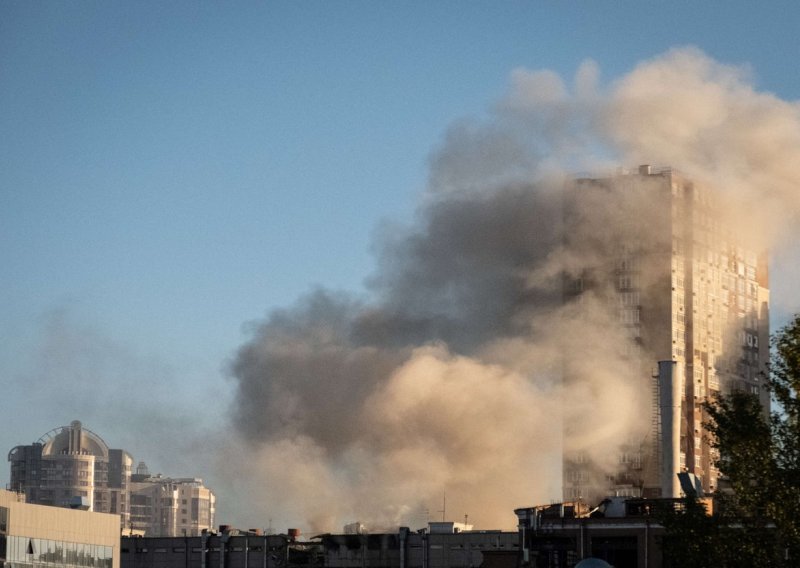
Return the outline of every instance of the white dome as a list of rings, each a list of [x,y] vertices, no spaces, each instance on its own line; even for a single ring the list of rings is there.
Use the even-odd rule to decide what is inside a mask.
[[[81,423],[76,420],[69,425],[52,430],[39,439],[44,445],[42,452],[43,456],[68,455],[88,455],[108,459],[109,449],[105,442],[98,435],[87,429],[83,428]]]

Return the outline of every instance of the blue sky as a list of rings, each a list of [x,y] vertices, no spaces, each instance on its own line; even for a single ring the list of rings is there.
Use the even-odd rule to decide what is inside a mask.
[[[720,62],[750,66],[757,87],[790,101],[800,100],[799,7],[793,2],[744,3],[643,2],[264,2],[260,3],[160,2],[4,2],[0,5],[0,289],[0,379],[6,387],[1,406],[0,448],[33,441],[49,429],[79,419],[117,445],[166,469],[177,466],[125,429],[131,425],[93,398],[99,380],[106,390],[137,400],[136,387],[143,384],[175,394],[178,406],[204,405],[209,416],[221,416],[230,388],[224,365],[247,336],[247,324],[318,286],[359,292],[375,265],[370,246],[380,224],[410,219],[426,184],[429,158],[454,120],[482,116],[508,88],[510,74],[515,68],[550,69],[569,78],[587,57],[596,60],[606,81],[675,46],[695,45]],[[80,404],[34,404],[56,380],[78,382],[68,389]],[[785,312],[799,305],[798,300],[773,299]],[[41,362],[53,349],[62,353],[50,363]],[[167,471],[181,476],[203,472]]]

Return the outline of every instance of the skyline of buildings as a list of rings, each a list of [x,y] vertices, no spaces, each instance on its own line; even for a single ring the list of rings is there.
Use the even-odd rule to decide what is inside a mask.
[[[564,274],[564,300],[579,305],[588,293],[602,299],[625,334],[625,356],[642,382],[640,405],[650,424],[645,432],[631,432],[630,439],[621,440],[615,471],[565,447],[563,452],[562,489],[563,499],[596,503],[608,495],[639,497],[678,497],[675,472],[693,473],[706,491],[717,489],[719,473],[713,464],[717,456],[703,428],[703,402],[717,394],[739,389],[758,395],[766,411],[770,401],[759,374],[768,361],[769,327],[769,283],[766,253],[743,244],[726,218],[714,192],[671,168],[655,169],[645,164],[632,172],[620,171],[613,176],[577,178],[567,187],[564,211],[566,249],[584,261],[582,268]],[[25,493],[30,502],[59,506],[76,506],[120,515],[121,527],[131,533],[142,532],[152,536],[193,535],[214,527],[216,497],[199,478],[151,475],[142,461],[133,472],[133,457],[123,450],[109,448],[102,438],[75,421],[45,434],[37,443],[11,449],[11,489]],[[653,372],[664,362],[672,362],[668,374]],[[664,388],[664,381],[674,381],[675,388]],[[671,390],[677,394],[672,401],[665,400]]]
[[[705,418],[701,403],[718,393],[739,389],[758,395],[765,410],[769,410],[769,396],[758,374],[767,364],[769,339],[769,282],[765,251],[752,250],[738,238],[712,188],[704,187],[670,168],[654,169],[645,164],[635,171],[602,178],[575,179],[568,196],[565,214],[567,248],[591,260],[579,274],[565,278],[565,301],[579,301],[589,291],[606,304],[627,336],[627,349],[631,364],[641,377],[650,425],[646,435],[623,442],[616,474],[609,474],[578,453],[566,453],[563,471],[563,499],[596,501],[608,494],[636,497],[673,497],[677,470],[695,474],[707,491],[717,489],[719,472],[712,463],[718,457],[702,427]],[[654,371],[660,362],[675,362],[666,374]],[[669,402],[671,381],[675,381],[675,400]]]
[[[216,498],[212,490],[205,487],[200,478],[172,478],[159,475],[151,476],[144,462],[140,462],[136,472],[132,471],[133,457],[124,450],[110,448],[102,438],[75,420],[68,425],[51,430],[33,444],[16,446],[9,452],[10,472],[9,489],[24,494],[28,503],[60,507],[75,508],[119,515],[121,529],[131,534],[144,534],[155,536],[197,535],[214,527]]]

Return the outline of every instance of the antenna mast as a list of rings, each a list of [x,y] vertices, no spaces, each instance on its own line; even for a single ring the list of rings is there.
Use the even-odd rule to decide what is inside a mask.
[[[442,522],[445,522],[446,514],[446,491],[447,490],[443,491],[443,508],[437,512],[442,512]]]

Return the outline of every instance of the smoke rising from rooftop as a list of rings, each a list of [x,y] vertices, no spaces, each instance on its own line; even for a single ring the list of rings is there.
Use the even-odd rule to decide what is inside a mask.
[[[721,64],[688,47],[642,63],[621,79],[603,86],[595,63],[582,64],[571,85],[552,71],[513,71],[510,91],[484,120],[466,120],[452,126],[431,158],[430,182],[412,226],[383,228],[377,238],[377,268],[363,297],[319,289],[262,321],[230,365],[238,393],[233,422],[245,443],[227,448],[226,460],[239,459],[238,475],[265,517],[301,519],[316,530],[338,530],[344,522],[359,520],[374,528],[423,524],[426,509],[433,519],[446,489],[451,519],[468,513],[480,528],[513,527],[513,508],[560,497],[561,447],[582,451],[611,468],[617,442],[646,435],[648,418],[636,409],[648,401],[649,386],[625,356],[629,340],[606,303],[586,294],[580,303],[562,302],[562,275],[601,262],[621,223],[642,247],[664,245],[652,242],[658,211],[645,192],[623,203],[607,200],[581,204],[593,214],[578,211],[580,238],[589,244],[577,252],[564,248],[563,207],[567,174],[584,171],[594,174],[640,163],[668,164],[720,192],[734,217],[746,210],[750,222],[739,225],[760,248],[774,247],[793,233],[800,207],[794,164],[800,163],[800,107],[754,89],[746,70]]]

